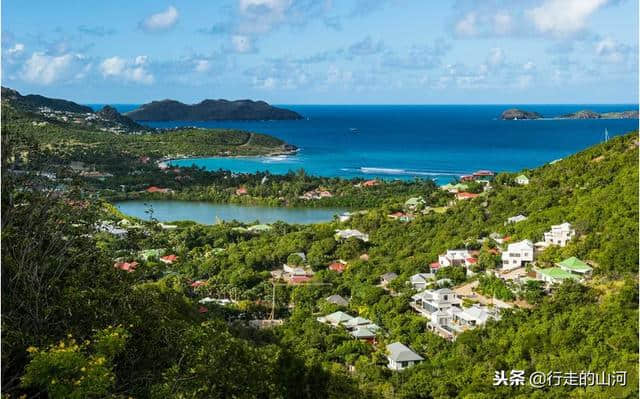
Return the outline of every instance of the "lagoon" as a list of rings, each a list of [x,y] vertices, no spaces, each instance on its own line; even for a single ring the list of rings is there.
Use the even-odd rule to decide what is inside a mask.
[[[132,200],[130,201],[119,201],[114,204],[123,214],[145,220],[150,220],[151,216],[161,222],[184,221],[188,220],[203,224],[213,224],[219,221],[230,221],[234,220],[245,223],[252,223],[256,221],[268,224],[278,221],[282,221],[291,224],[303,224],[327,222],[332,220],[335,215],[343,213],[345,209],[333,208],[294,208],[221,204],[202,201],[156,200],[147,201],[141,200]]]

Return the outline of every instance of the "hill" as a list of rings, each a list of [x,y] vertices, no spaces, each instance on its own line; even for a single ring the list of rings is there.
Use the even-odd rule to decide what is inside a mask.
[[[197,104],[189,105],[173,100],[153,101],[125,114],[127,116],[135,120],[156,121],[201,121],[224,120],[291,120],[302,119],[301,115],[293,111],[272,106],[263,101],[241,100],[234,101],[222,100],[211,100],[207,99]]]
[[[2,87],[1,90],[2,101],[8,101],[16,107],[33,112],[38,111],[40,108],[45,107],[53,111],[80,113],[93,113],[93,111],[90,107],[78,104],[71,101],[60,99],[55,99],[33,94],[23,96],[17,91],[6,87]]]

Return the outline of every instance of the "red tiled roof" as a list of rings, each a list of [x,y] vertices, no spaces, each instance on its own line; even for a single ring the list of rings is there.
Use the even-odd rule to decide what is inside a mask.
[[[207,282],[202,280],[198,280],[191,283],[190,286],[194,288],[200,287],[208,284],[207,283]]]
[[[457,194],[457,198],[462,199],[464,199],[475,198],[479,196],[479,194],[465,192],[461,192]]]
[[[331,264],[330,263],[329,268],[330,270],[338,272],[342,272],[346,269],[346,265],[340,262],[335,262]]]
[[[429,268],[436,269],[440,267],[440,264],[437,262],[432,262],[429,266],[431,267]]]
[[[477,263],[477,259],[475,258],[468,258],[465,260],[469,263],[470,263],[474,264]]]
[[[133,272],[138,265],[139,265],[138,262],[132,261],[134,262],[116,262],[114,265],[115,268],[129,272]]]
[[[363,186],[374,186],[379,184],[379,182],[378,181],[374,179],[375,180],[368,180],[362,183]]]
[[[165,262],[168,263],[173,263],[173,262],[178,260],[179,257],[173,254],[169,254],[171,255],[162,256],[160,259]]]
[[[474,176],[493,176],[494,174],[495,173],[489,170],[479,170],[473,173]]]
[[[208,309],[207,308],[203,306],[199,306],[198,310],[200,313],[204,313],[208,312]]]
[[[247,189],[244,187],[240,187],[235,190],[236,195],[244,195],[248,193]]]
[[[302,283],[310,281],[312,279],[308,276],[293,276],[290,278],[290,282],[294,284]]]

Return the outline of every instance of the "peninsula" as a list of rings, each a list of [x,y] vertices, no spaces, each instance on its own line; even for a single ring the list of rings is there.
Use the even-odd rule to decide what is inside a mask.
[[[233,120],[295,120],[302,119],[301,115],[291,110],[275,107],[263,101],[241,100],[231,101],[222,99],[218,100],[207,99],[197,104],[185,104],[178,101],[168,99],[160,101],[153,101],[127,113],[126,116],[138,121],[210,121]]]

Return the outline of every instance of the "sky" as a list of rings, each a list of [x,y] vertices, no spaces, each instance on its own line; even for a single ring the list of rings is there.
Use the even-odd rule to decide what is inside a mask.
[[[122,0],[99,1],[3,0],[2,5],[2,85],[16,89],[23,94],[35,93],[87,103],[139,103],[170,98],[193,104],[207,98],[260,99],[277,104],[433,104],[638,103],[638,0],[171,0]]]

